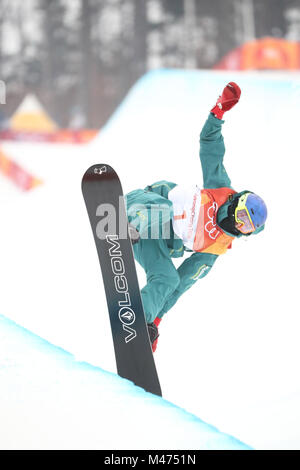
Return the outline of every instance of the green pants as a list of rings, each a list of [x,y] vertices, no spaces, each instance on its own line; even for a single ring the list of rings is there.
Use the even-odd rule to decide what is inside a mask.
[[[152,323],[157,316],[162,317],[164,313],[164,306],[169,296],[175,291],[179,284],[180,278],[178,273],[172,261],[170,254],[170,250],[167,245],[167,241],[163,239],[154,240],[150,239],[141,239],[138,243],[134,245],[134,254],[136,259],[145,271],[147,279],[147,284],[141,291],[142,299],[147,323]]]
[[[181,240],[176,238],[173,231],[171,219],[173,214],[171,201],[167,199],[169,190],[173,188],[176,184],[165,181],[160,181],[148,187],[144,190],[141,189],[135,190],[126,195],[126,199],[127,211],[129,222],[136,226],[141,235],[139,242],[133,246],[134,254],[135,258],[144,269],[147,277],[147,284],[141,291],[142,299],[147,323],[153,322],[156,317],[164,315],[164,306],[169,296],[174,292],[178,285],[180,280],[179,275],[172,261],[172,257],[182,256],[183,252],[183,244]]]

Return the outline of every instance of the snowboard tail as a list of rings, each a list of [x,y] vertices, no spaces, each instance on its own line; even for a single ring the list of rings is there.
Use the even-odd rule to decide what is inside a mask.
[[[147,328],[137,276],[131,241],[128,235],[128,223],[121,183],[115,170],[107,164],[99,164],[89,168],[84,175],[82,181],[82,190],[96,246],[102,274],[109,314],[118,374],[122,377],[130,380],[147,391],[161,396],[161,390],[155,365]]]

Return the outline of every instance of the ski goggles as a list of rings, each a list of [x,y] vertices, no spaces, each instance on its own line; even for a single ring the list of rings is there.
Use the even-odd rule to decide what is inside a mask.
[[[238,203],[238,204],[235,210],[235,220],[239,231],[244,234],[253,233],[251,232],[255,231],[255,227],[252,220],[246,204],[247,204],[247,199],[250,193],[246,193],[240,197]]]

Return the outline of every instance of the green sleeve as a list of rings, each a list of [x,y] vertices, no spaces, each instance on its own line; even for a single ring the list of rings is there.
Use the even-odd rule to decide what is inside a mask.
[[[212,267],[218,256],[206,253],[195,252],[181,264],[177,270],[180,277],[180,282],[178,286],[174,292],[170,295],[161,311],[158,315],[160,318],[168,311],[172,308],[182,294],[188,290],[191,286],[195,284],[197,280],[202,278],[208,274]]]
[[[210,188],[231,187],[231,183],[223,164],[223,160],[225,153],[225,149],[224,140],[222,134],[222,126],[225,121],[217,119],[211,112],[208,118],[204,125],[200,135],[200,159],[202,167],[203,179],[203,186],[208,189]]]

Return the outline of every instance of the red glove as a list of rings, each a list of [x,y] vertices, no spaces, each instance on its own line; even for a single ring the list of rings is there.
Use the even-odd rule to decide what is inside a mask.
[[[158,337],[160,336],[157,336],[157,337],[152,344],[152,351],[155,352],[157,347]],[[159,317],[155,318],[154,322],[152,322],[156,325],[157,329],[161,321],[161,318],[157,318]]]
[[[211,113],[213,113],[218,119],[222,119],[224,113],[232,108],[239,100],[241,93],[239,86],[235,82],[231,82],[226,85],[223,91],[222,95],[218,99],[216,105],[212,108]]]

